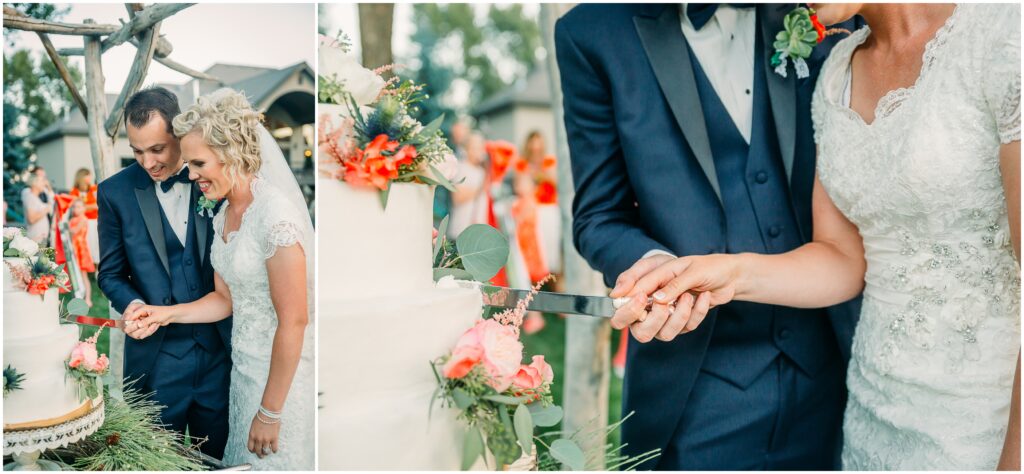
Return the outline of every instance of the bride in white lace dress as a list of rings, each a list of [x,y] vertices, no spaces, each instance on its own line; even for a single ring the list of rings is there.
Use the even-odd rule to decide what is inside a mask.
[[[250,462],[255,470],[314,470],[314,419],[315,415],[313,295],[313,230],[300,190],[273,137],[265,129],[243,95],[225,88],[198,99],[196,104],[173,120],[174,132],[181,140],[182,155],[189,166],[190,178],[197,181],[206,198],[227,200],[212,220],[215,234],[210,256],[215,272],[215,291],[196,302],[166,307],[146,306],[136,313],[141,319],[130,330],[133,337],[146,337],[160,325],[217,321],[233,314],[229,416],[229,435],[223,461],[232,466]]]
[[[854,338],[848,374],[849,399],[844,421],[843,469],[856,470],[963,470],[1020,469],[1020,64],[1020,5],[814,4],[822,23],[834,24],[860,13],[872,28],[861,28],[836,46],[823,67],[813,99],[813,117],[819,154],[813,204],[814,242],[782,255],[715,255],[679,258],[649,273],[636,284],[639,292],[655,295],[658,303],[674,302],[685,291],[708,292],[713,306],[735,299],[798,307],[826,307],[863,293],[863,306]]]

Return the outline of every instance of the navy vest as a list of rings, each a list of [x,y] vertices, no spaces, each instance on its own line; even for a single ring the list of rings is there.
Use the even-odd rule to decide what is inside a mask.
[[[761,35],[757,30],[755,45],[752,119],[750,144],[743,138],[691,50],[690,55],[716,170],[725,215],[727,253],[753,252],[763,254],[787,253],[805,243],[800,234],[789,194],[788,179],[784,170],[768,93]],[[748,386],[782,353],[808,374],[813,375],[840,354],[825,310],[806,310],[745,302],[733,302],[720,308],[702,368],[742,387]]]
[[[183,246],[171,227],[162,207],[160,207],[163,231],[170,272],[170,294],[161,302],[156,304],[170,305],[195,301],[206,295],[213,284],[204,281],[203,265],[200,259],[200,250],[196,238],[196,220],[194,215],[189,220],[186,232],[186,242]],[[221,350],[223,343],[214,324],[171,324],[162,329],[165,331],[160,351],[182,358],[196,343],[209,352]]]

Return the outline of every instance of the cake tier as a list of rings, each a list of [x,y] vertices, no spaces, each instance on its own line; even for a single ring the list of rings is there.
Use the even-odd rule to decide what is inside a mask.
[[[465,427],[455,419],[455,411],[443,408],[433,397],[438,384],[430,363],[449,352],[460,336],[479,319],[482,309],[481,293],[474,289],[452,288],[405,293],[387,300],[374,299],[344,300],[329,297],[321,300],[322,315],[318,324],[322,342],[319,347],[320,420],[327,420],[319,425],[320,445],[339,448],[320,451],[320,468],[327,469],[457,470],[460,466],[462,439]]]
[[[386,210],[382,207],[379,192],[374,189],[352,186],[334,179],[320,178],[317,182],[319,207],[324,218],[318,219],[320,241],[319,252],[320,261],[318,281],[321,288],[332,297],[351,299],[403,295],[409,292],[430,289],[432,284],[432,226],[433,186],[412,183],[392,183]]]
[[[79,399],[77,383],[66,376],[65,362],[78,340],[78,328],[74,326],[62,326],[48,334],[28,338],[16,337],[5,333],[3,344],[4,367],[9,366],[24,375],[20,389],[10,392],[3,400],[3,418],[5,430],[14,425],[46,426],[47,420],[56,421],[81,408],[84,403]]]
[[[22,289],[15,288],[8,264],[24,264],[25,260],[18,258],[4,258],[5,264],[3,270],[3,329],[5,338],[18,337],[33,337],[51,333],[59,327],[60,306],[58,293],[56,289],[48,290],[43,296],[33,295]]]

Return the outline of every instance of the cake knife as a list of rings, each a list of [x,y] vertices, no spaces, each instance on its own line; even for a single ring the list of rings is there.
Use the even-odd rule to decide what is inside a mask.
[[[574,314],[606,318],[610,318],[615,314],[616,310],[629,302],[630,297],[614,298],[599,296],[589,296],[537,291],[526,306],[527,310],[551,313]],[[482,293],[484,305],[497,308],[514,308],[522,301],[529,297],[531,290],[516,289],[462,280],[457,280],[459,287],[479,289]]]
[[[125,321],[121,319],[111,319],[87,316],[85,315],[75,315],[69,314],[60,319],[62,322],[81,325],[87,325],[91,326],[116,328],[123,331],[125,326]]]

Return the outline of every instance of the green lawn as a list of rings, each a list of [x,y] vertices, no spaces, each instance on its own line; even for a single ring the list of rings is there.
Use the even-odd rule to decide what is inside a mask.
[[[552,366],[555,376],[555,383],[553,389],[554,400],[559,406],[563,405],[563,382],[565,377],[564,368],[566,322],[564,318],[551,314],[545,314],[546,325],[542,331],[532,335],[523,335],[526,357],[534,355],[544,355],[547,362]],[[609,397],[609,424],[617,422],[620,417],[622,388],[622,380],[613,374],[610,378]],[[613,331],[612,354],[616,352],[619,342],[618,333]],[[608,441],[618,445],[619,432],[615,432]],[[558,427],[550,429],[561,429]]]

